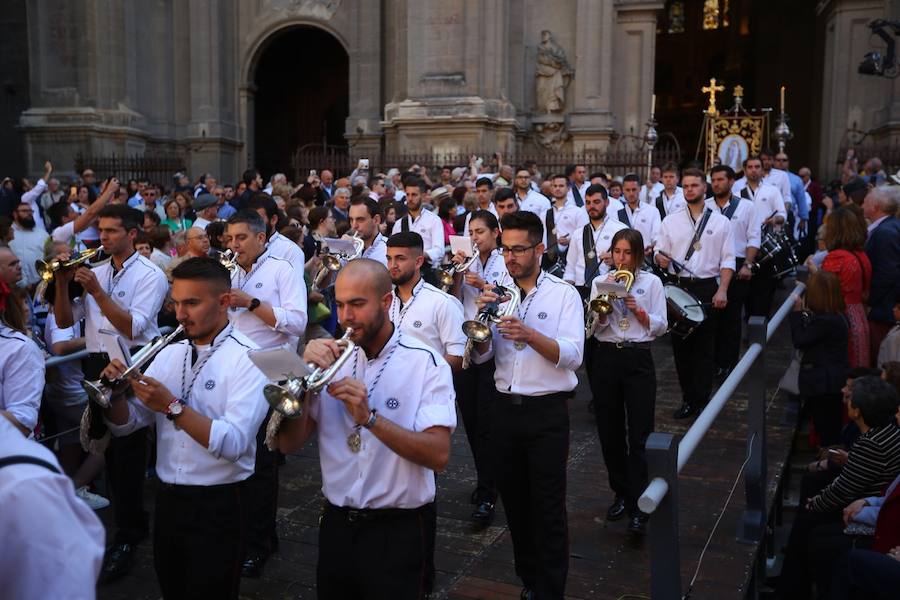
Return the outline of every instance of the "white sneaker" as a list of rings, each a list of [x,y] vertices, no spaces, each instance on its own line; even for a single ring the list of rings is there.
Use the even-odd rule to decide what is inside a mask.
[[[76,490],[76,496],[86,502],[91,509],[96,510],[102,509],[108,507],[110,504],[109,500],[102,496],[93,493],[88,490],[87,486],[82,486]]]

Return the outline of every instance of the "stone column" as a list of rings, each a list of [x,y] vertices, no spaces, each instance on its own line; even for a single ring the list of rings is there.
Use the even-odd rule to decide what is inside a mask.
[[[380,154],[382,137],[381,122],[383,100],[381,72],[382,58],[381,35],[382,26],[380,4],[376,2],[352,3],[350,20],[353,30],[349,51],[349,95],[350,99],[349,114],[346,121],[345,136],[354,156],[363,157]]]

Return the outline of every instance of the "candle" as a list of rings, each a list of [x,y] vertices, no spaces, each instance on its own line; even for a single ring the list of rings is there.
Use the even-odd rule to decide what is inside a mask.
[[[650,112],[652,117],[655,113],[655,104],[656,98],[655,94],[652,95],[651,106],[651,110]]]
[[[780,107],[781,113],[784,113],[785,107],[785,86],[781,86],[780,91]]]

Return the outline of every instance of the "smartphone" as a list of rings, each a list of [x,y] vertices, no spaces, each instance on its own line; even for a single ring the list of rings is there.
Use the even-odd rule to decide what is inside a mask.
[[[828,454],[835,455],[839,455],[840,453],[840,451],[836,449],[828,449]]]
[[[318,176],[317,175],[317,170],[313,169],[312,168],[309,172],[309,176],[312,177]]]
[[[369,170],[369,159],[367,158],[363,158],[359,160],[359,161],[357,169],[360,170]]]

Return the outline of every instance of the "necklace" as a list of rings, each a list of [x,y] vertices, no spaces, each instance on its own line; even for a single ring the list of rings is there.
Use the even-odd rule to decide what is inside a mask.
[[[181,400],[187,404],[190,404],[190,398],[193,386],[201,370],[213,355],[230,335],[233,328],[230,322],[222,334],[221,332],[218,339],[211,347],[204,357],[195,365],[191,366],[192,375],[189,383],[186,384],[189,359],[193,352],[186,353],[183,365],[181,384]],[[194,350],[193,343],[189,343],[189,349]]]
[[[110,258],[110,267],[109,276],[106,288],[106,294],[111,297],[116,288],[126,272],[135,261],[136,260],[132,260],[136,253],[134,251],[123,263],[123,267],[120,271],[115,272],[114,262]]]
[[[402,333],[398,329],[397,341],[391,348],[381,367],[379,369],[374,379],[367,389],[368,399],[370,403],[370,408],[373,401],[375,390],[396,349],[400,344],[400,340]],[[356,424],[352,432],[348,435],[347,440],[348,446],[353,453],[358,453],[361,449],[362,445],[361,432],[361,425]],[[357,369],[359,353],[359,346],[354,350],[352,379],[357,379]]]
[[[607,217],[604,217],[603,223],[599,231],[596,236],[593,233],[593,226],[591,223],[592,231],[592,249],[588,252],[587,257],[592,260],[597,256],[596,248],[597,246],[597,239],[599,239],[603,232],[609,220]]]
[[[399,294],[395,288],[395,295],[396,303],[392,302],[391,311],[391,321],[395,323],[396,327],[400,328],[407,312],[415,300],[418,293],[424,284],[424,280],[420,279],[418,283],[414,287],[409,301],[399,309],[399,321],[397,320],[396,309],[397,305],[402,304],[402,302],[399,297]]]
[[[544,279],[544,273],[542,272],[538,279],[537,284],[532,293],[527,295],[524,309],[524,314],[521,314],[517,306],[517,315],[524,324],[528,313],[535,296],[536,296]],[[527,345],[526,343],[517,341],[513,345],[517,351],[521,351],[525,349]]]

